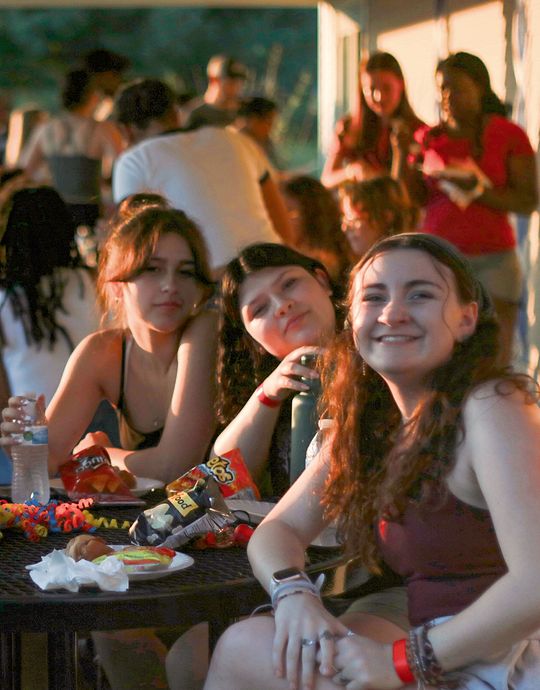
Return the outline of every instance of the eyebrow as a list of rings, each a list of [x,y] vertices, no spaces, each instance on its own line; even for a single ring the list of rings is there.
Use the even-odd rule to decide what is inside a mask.
[[[438,289],[439,291],[443,291],[443,287],[437,283],[429,280],[423,279],[414,279],[416,280],[407,281],[404,288],[409,289],[420,286],[429,286]],[[363,289],[376,289],[383,290],[387,288],[387,285],[384,283],[373,283],[366,285],[362,285]]]
[[[182,260],[178,262],[178,265],[183,266],[189,265],[191,266],[195,266],[195,262],[192,258],[188,260]],[[153,255],[149,257],[148,261],[154,261],[163,262],[167,260],[167,258]]]
[[[291,270],[291,266],[284,268],[284,270],[279,273],[275,280],[270,283],[270,287],[273,287],[282,280],[282,278]],[[256,304],[261,297],[260,293],[242,307],[240,308],[245,308],[249,309],[252,305]]]

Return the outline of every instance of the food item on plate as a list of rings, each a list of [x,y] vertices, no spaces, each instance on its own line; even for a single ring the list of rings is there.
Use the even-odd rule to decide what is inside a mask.
[[[68,543],[65,550],[66,555],[74,559],[75,561],[84,560],[92,561],[101,556],[105,556],[113,553],[113,550],[101,537],[88,534],[83,534],[71,539]]]
[[[84,534],[71,539],[65,550],[66,555],[77,561],[84,559],[98,564],[109,557],[113,557],[123,562],[128,571],[150,570],[159,567],[168,567],[176,554],[174,550],[163,547],[141,546],[129,545],[121,549],[112,548],[99,536]]]

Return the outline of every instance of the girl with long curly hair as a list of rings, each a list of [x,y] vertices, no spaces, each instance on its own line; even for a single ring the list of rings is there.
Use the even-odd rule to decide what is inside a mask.
[[[334,423],[318,457],[256,531],[248,548],[255,574],[271,595],[275,617],[259,616],[230,627],[217,646],[205,690],[312,688],[325,690],[345,685],[349,690],[386,690],[427,686],[473,690],[495,687],[534,690],[540,676],[540,579],[537,568],[540,551],[540,534],[534,528],[540,518],[540,463],[540,413],[535,382],[497,367],[498,341],[496,320],[488,297],[464,259],[445,240],[414,233],[389,237],[376,244],[355,267],[350,284],[348,325],[328,349],[322,379],[325,392],[321,407]],[[303,571],[305,548],[330,520],[337,520],[346,547],[375,570],[384,562],[404,577],[407,589],[409,625],[401,627],[372,615],[347,613],[338,620],[323,608],[317,588]]]

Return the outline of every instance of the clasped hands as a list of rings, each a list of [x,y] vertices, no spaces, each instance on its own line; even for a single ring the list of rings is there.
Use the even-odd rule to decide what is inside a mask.
[[[392,645],[378,642],[355,634],[327,611],[318,599],[309,595],[300,594],[284,598],[280,603],[275,614],[276,631],[272,651],[272,660],[275,676],[287,678],[291,690],[298,688],[309,690],[314,689],[317,673],[327,678],[336,686],[352,690],[395,690],[403,686],[394,669],[392,658]]]

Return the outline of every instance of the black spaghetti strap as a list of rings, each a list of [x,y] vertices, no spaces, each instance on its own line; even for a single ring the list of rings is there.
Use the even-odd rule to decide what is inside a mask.
[[[117,406],[118,410],[124,412],[124,389],[125,371],[125,367],[126,345],[127,347],[125,332],[122,335],[122,344],[121,367],[120,390]]]

